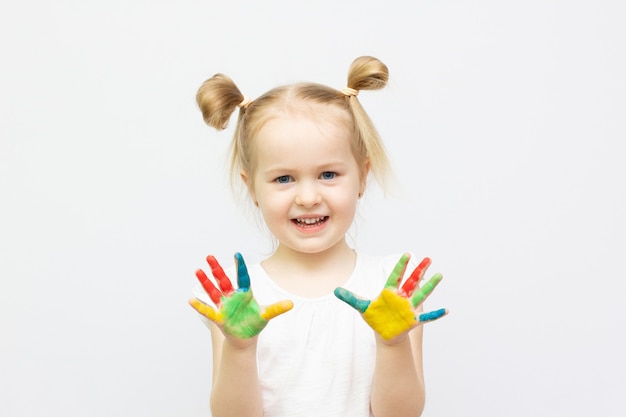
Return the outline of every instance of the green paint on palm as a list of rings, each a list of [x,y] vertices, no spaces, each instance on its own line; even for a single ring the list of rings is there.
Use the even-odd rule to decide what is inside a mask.
[[[220,311],[224,325],[224,330],[234,336],[241,338],[249,338],[255,336],[262,331],[268,322],[260,316],[260,307],[254,298],[251,291],[238,291],[223,299]]]

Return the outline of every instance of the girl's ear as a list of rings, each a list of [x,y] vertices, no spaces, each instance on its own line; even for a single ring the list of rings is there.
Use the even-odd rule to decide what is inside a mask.
[[[256,197],[255,197],[253,184],[250,184],[250,179],[246,171],[242,169],[240,172],[240,176],[242,180],[246,186],[248,190],[248,192],[253,200],[254,201],[256,202]]]

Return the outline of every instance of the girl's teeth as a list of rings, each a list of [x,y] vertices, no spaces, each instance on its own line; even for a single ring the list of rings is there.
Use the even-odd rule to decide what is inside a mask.
[[[297,219],[297,220],[299,223],[312,224],[319,222],[324,218],[307,218],[305,219]]]

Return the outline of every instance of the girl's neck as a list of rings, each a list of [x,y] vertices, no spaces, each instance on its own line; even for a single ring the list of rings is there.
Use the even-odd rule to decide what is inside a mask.
[[[353,263],[357,256],[344,240],[324,251],[313,253],[299,252],[280,244],[277,249],[265,262],[289,268],[297,267],[298,269],[311,270],[323,269],[327,265],[333,266],[346,262]]]
[[[280,245],[274,253],[269,258],[262,262],[262,266],[270,277],[280,286],[293,294],[305,297],[318,297],[331,293],[337,287],[345,283],[352,274],[356,263],[356,253],[348,246],[346,242],[342,241],[332,248],[322,252],[314,253],[306,253],[294,251],[287,247]]]

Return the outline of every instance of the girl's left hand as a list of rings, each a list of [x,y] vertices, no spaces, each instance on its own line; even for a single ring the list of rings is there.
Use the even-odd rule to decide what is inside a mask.
[[[417,310],[423,302],[432,292],[442,279],[442,275],[437,273],[421,287],[416,289],[417,285],[432,261],[425,257],[400,289],[400,284],[410,258],[410,254],[404,254],[395,266],[379,296],[373,300],[361,299],[348,290],[341,288],[334,289],[336,297],[345,302],[361,313],[364,319],[385,341],[389,341],[426,322],[433,321],[442,317],[447,314],[447,309],[442,309],[422,314]]]

